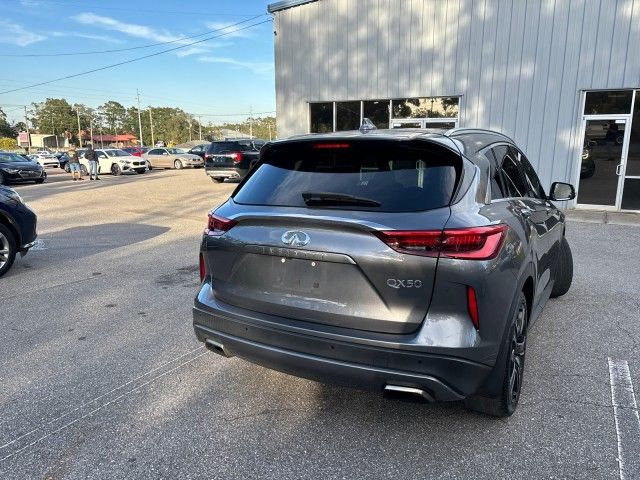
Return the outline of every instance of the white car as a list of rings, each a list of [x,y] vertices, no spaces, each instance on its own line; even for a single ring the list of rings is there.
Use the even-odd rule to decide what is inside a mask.
[[[110,173],[114,175],[119,175],[123,173],[131,173],[135,172],[140,174],[145,173],[148,169],[146,160],[142,158],[134,156],[120,149],[95,149],[98,156],[98,174]],[[89,161],[84,157],[85,151],[80,158],[81,169],[83,174],[86,175],[90,172]]]
[[[32,160],[36,162],[44,168],[52,167],[55,168],[60,168],[60,163],[58,159],[55,155],[49,154],[44,154],[38,153],[29,156]]]

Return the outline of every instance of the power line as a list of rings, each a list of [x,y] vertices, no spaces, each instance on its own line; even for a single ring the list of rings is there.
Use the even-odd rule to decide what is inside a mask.
[[[272,21],[269,19],[264,21],[252,24],[232,31],[228,31],[224,33],[199,40],[175,47],[150,54],[109,65],[78,73],[43,82],[41,82],[14,89],[2,91],[0,95],[24,90],[38,86],[50,84],[62,80],[83,76],[89,74],[132,63],[148,58],[189,47],[194,45],[225,36]]]
[[[22,58],[31,57],[50,57],[73,56],[91,55],[122,52],[148,48],[176,43],[204,36],[216,32],[226,30],[235,26],[243,24],[265,16],[267,14],[261,14],[248,19],[198,34],[179,38],[174,40],[124,48],[118,49],[111,49],[95,51],[71,52],[65,52],[34,54],[0,54],[0,57],[18,57]]]

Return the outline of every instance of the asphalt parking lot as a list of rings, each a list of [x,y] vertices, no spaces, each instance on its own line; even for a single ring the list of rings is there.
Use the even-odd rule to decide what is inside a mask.
[[[503,421],[468,412],[459,404],[431,404],[387,399],[374,393],[336,388],[270,371],[235,358],[227,360],[206,351],[193,336],[190,307],[198,285],[197,251],[207,211],[227,198],[234,184],[213,184],[201,170],[154,171],[143,176],[103,177],[102,182],[71,182],[67,175],[52,175],[46,184],[15,187],[39,216],[40,243],[0,281],[0,327],[3,333],[0,359],[0,479],[48,478],[444,478],[560,478],[619,479],[622,467],[627,479],[640,478],[640,424],[627,379],[618,367],[626,360],[633,384],[640,389],[640,329],[638,323],[640,280],[640,226],[570,221],[567,234],[574,253],[575,273],[573,288],[564,298],[550,301],[529,336],[524,388],[517,414]]]

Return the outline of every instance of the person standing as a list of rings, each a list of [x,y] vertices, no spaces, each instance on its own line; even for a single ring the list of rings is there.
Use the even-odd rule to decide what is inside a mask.
[[[85,153],[85,157],[89,163],[89,172],[90,180],[101,180],[98,176],[98,157],[97,152],[93,149],[92,144],[88,144],[87,149]]]
[[[74,146],[67,152],[69,159],[68,163],[69,165],[69,170],[71,174],[73,181],[82,180],[79,158]]]

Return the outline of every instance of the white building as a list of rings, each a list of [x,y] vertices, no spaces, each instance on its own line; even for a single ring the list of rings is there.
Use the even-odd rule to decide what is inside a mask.
[[[275,19],[276,88],[278,132],[281,137],[302,133],[356,129],[364,117],[370,118],[379,128],[430,128],[471,127],[498,130],[512,137],[535,165],[546,188],[554,181],[569,181],[578,187],[577,207],[619,210],[640,210],[640,0],[297,0],[274,3],[268,7]]]

